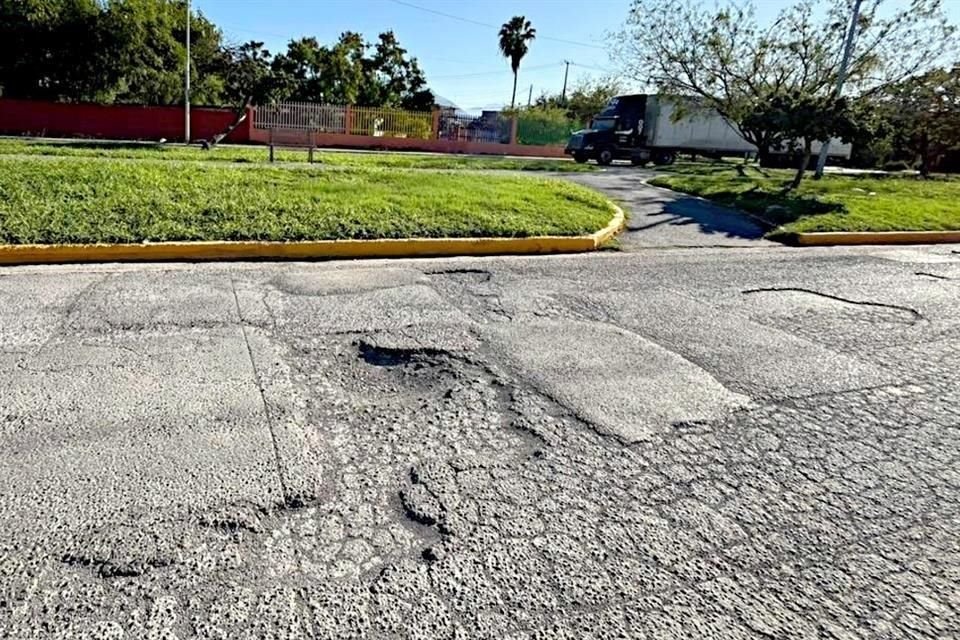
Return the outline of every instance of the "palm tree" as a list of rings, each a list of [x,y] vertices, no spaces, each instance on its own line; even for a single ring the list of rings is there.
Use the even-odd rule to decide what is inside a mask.
[[[510,59],[511,66],[514,76],[511,103],[511,110],[515,105],[515,101],[519,66],[522,59],[528,51],[528,42],[535,39],[536,31],[532,26],[530,21],[523,16],[514,16],[511,20],[503,24],[499,33],[499,49],[503,56]]]

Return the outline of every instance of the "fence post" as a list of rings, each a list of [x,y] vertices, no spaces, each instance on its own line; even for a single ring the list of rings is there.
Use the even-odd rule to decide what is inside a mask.
[[[510,145],[517,145],[518,117],[515,113],[511,118],[510,141]]]
[[[432,132],[431,139],[439,139],[440,117],[440,108],[434,107],[432,111]]]
[[[352,105],[347,104],[345,108],[345,114],[344,118],[345,126],[345,133],[349,135],[352,134],[353,126],[353,114]]]
[[[272,126],[269,131],[269,162],[272,163],[274,162],[274,129]]]

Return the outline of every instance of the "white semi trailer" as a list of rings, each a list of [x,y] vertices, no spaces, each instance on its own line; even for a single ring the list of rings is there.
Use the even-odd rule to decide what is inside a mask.
[[[677,119],[675,102],[658,96],[641,94],[616,97],[594,118],[589,129],[576,132],[571,136],[565,151],[580,163],[594,158],[599,164],[608,164],[617,158],[631,160],[634,164],[641,165],[651,161],[656,164],[671,164],[679,153],[701,154],[716,157],[757,153],[757,148],[742,137],[737,129],[713,109],[693,109]],[[829,159],[835,162],[849,159],[852,146],[833,139],[830,145]],[[775,148],[770,151],[775,160],[783,164],[792,164],[789,158],[794,152],[787,148]],[[819,151],[821,144],[815,141],[813,150],[816,155]]]

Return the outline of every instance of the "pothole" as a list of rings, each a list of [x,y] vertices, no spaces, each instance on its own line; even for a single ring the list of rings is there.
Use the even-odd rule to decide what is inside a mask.
[[[440,357],[450,357],[449,353],[443,350],[430,348],[411,348],[389,347],[380,346],[362,339],[357,342],[358,351],[361,357],[367,364],[384,367],[395,367],[414,364],[418,365],[436,364],[436,359]]]

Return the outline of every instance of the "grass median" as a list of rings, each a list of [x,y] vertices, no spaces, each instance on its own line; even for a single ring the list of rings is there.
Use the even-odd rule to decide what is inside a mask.
[[[919,231],[960,230],[960,180],[946,177],[928,179],[901,175],[827,175],[817,182],[808,176],[797,190],[785,193],[782,188],[790,181],[793,172],[782,170],[763,170],[751,165],[743,166],[718,162],[680,165],[675,170],[651,180],[651,184],[698,196],[761,216],[780,228],[771,233],[771,237],[784,237],[794,233],[841,231]]]
[[[0,138],[0,155],[23,155],[150,160],[226,162],[231,163],[268,163],[268,148],[263,146],[226,145],[207,150],[194,146],[146,143],[70,142],[39,142]],[[578,172],[595,170],[594,166],[578,164],[569,159],[551,159],[463,156],[439,154],[322,151],[314,153],[314,162],[323,166],[361,168],[382,168],[492,170]],[[308,157],[306,149],[277,148],[276,161],[286,163],[307,163]]]
[[[557,179],[461,172],[416,172],[408,169],[380,168],[329,169],[262,166],[244,167],[215,163],[180,163],[79,158],[35,158],[0,155],[0,242],[9,244],[98,243],[133,243],[145,241],[240,240],[294,241],[298,240],[455,237],[526,237],[536,235],[572,236],[591,233],[605,226],[613,216],[610,202],[594,191]]]

